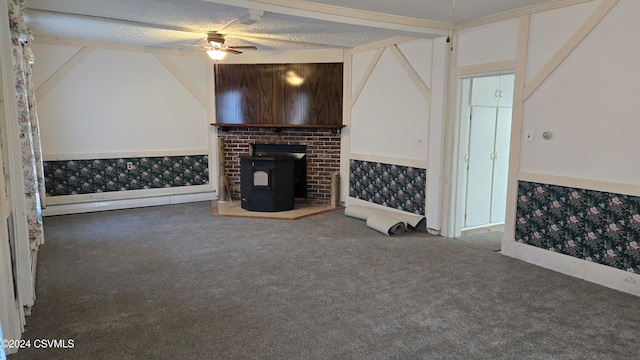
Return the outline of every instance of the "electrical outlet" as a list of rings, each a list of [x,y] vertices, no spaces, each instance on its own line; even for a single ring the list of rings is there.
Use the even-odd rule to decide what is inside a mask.
[[[133,170],[134,168],[134,166],[132,162],[127,162],[127,170]]]
[[[533,143],[534,134],[533,130],[526,130],[525,135],[525,142]]]

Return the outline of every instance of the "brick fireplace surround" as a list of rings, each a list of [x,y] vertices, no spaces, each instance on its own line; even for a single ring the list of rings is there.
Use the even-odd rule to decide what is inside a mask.
[[[249,129],[218,131],[219,136],[223,137],[225,142],[225,160],[226,174],[232,189],[231,194],[234,199],[240,199],[240,156],[250,156],[250,144],[273,144],[306,145],[307,177],[307,202],[313,204],[330,204],[331,178],[332,173],[340,171],[340,134],[324,129],[284,129],[276,134],[273,129],[261,128]]]

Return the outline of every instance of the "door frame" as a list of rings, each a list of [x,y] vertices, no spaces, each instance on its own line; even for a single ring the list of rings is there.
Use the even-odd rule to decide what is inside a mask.
[[[455,77],[455,93],[456,99],[454,104],[453,119],[453,151],[451,157],[451,181],[449,221],[448,228],[448,237],[460,237],[464,224],[464,218],[466,202],[467,171],[464,156],[468,147],[469,133],[469,125],[468,118],[471,111],[470,101],[464,102],[465,96],[471,97],[471,80],[475,78],[508,74],[515,74],[515,69],[510,68],[497,71],[463,74],[459,75]]]

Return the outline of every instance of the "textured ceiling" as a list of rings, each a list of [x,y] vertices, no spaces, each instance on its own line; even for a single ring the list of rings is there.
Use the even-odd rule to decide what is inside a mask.
[[[344,7],[378,13],[390,14],[400,16],[449,22],[452,16],[451,7],[455,4],[454,18],[456,22],[463,22],[513,10],[536,5],[550,0],[404,0],[400,1],[378,0],[306,0],[309,2],[340,7]]]
[[[227,35],[227,45],[256,45],[261,51],[330,48],[349,48],[397,36],[405,36],[427,38],[445,34],[452,16],[451,7],[454,0],[319,0],[312,1],[251,0],[27,0],[26,19],[35,36],[55,37],[168,48],[174,48],[182,44],[193,44],[205,38],[206,32],[219,30]],[[548,0],[455,0],[454,18],[456,22],[479,18],[502,12],[543,3]],[[246,25],[237,20],[249,16],[249,9],[263,10],[264,14],[258,23]]]

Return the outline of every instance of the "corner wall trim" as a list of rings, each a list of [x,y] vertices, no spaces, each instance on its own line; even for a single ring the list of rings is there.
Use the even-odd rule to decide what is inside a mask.
[[[427,102],[431,103],[431,90],[429,86],[425,84],[423,80],[399,48],[395,44],[388,47],[396,58],[399,63],[417,88],[420,91]]]
[[[618,2],[620,0],[605,0],[565,43],[552,57],[525,87],[524,92],[524,100],[528,99],[538,88],[555,70],[588,35],[600,22]]]
[[[66,215],[93,212],[124,209],[165,205],[204,201],[217,200],[218,196],[215,192],[205,192],[207,193],[184,194],[133,199],[113,200],[68,204],[49,205],[43,212],[44,217],[49,216]]]
[[[385,49],[386,48],[379,48],[374,57],[371,61],[363,77],[357,87],[355,91],[351,96],[350,104],[352,108],[354,106],[360,94],[364,88],[371,75],[373,72]]]
[[[174,77],[196,98],[203,106],[207,105],[206,97],[204,93],[180,70],[176,64],[171,61],[166,55],[158,54],[154,54],[155,56]]]
[[[41,99],[61,80],[67,75],[95,49],[86,47],[81,49],[75,54],[64,64],[58,69],[50,77],[35,90],[35,95],[37,99]]]
[[[514,258],[548,269],[567,275],[581,279],[606,287],[640,297],[640,275],[617,269],[600,264],[591,262],[566,255],[557,253],[511,240],[503,239],[501,253],[504,255]]]

